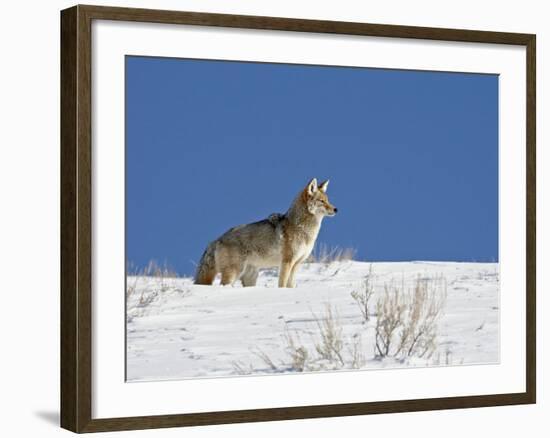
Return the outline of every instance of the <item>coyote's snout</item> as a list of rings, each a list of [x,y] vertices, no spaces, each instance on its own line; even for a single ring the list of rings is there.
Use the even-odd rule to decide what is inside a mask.
[[[319,185],[314,177],[298,195],[285,214],[272,214],[266,219],[253,223],[234,227],[208,245],[201,258],[195,277],[195,284],[212,284],[218,272],[222,275],[221,281],[223,285],[231,284],[240,278],[244,287],[256,285],[259,268],[279,267],[279,287],[295,287],[295,274],[300,264],[310,255],[319,232],[322,220],[326,216],[334,216],[337,212],[337,208],[330,204],[326,192],[328,185],[328,180]]]

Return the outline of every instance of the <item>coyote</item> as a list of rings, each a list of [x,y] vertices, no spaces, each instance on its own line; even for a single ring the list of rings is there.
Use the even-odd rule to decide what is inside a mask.
[[[326,216],[334,216],[337,212],[337,208],[330,204],[326,192],[329,181],[325,181],[319,185],[314,177],[297,196],[285,214],[274,213],[264,220],[232,228],[216,240],[208,245],[201,258],[195,277],[195,284],[212,284],[217,274],[221,272],[221,284],[230,285],[240,278],[244,287],[255,286],[260,268],[279,267],[278,287],[295,287],[295,275],[300,264],[310,255],[319,232],[322,220]]]

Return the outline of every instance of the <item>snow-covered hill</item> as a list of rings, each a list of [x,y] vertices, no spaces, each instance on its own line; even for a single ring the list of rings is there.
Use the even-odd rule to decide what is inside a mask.
[[[139,381],[270,373],[299,372],[293,361],[293,353],[306,353],[311,367],[306,370],[349,368],[371,369],[384,367],[433,366],[490,363],[499,362],[499,268],[497,263],[416,262],[371,263],[343,261],[326,264],[314,263],[302,265],[297,277],[297,289],[277,289],[277,271],[262,271],[257,286],[252,288],[193,285],[190,278],[127,277],[127,381]],[[435,351],[431,354],[394,357],[380,357],[375,348],[376,302],[384,297],[384,286],[395,285],[409,292],[418,281],[430,281],[438,278],[446,284],[446,297],[438,325]],[[329,323],[339,339],[327,341],[341,343],[342,360],[333,365],[319,358],[318,348],[323,342],[322,334]],[[374,293],[369,303],[370,319],[366,321],[357,302],[351,295],[353,291],[362,292],[368,272]],[[444,288],[433,289],[435,294],[444,294]],[[329,310],[333,318],[327,317]]]

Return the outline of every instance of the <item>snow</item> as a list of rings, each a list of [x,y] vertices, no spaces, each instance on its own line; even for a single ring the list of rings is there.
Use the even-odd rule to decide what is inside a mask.
[[[290,372],[300,372],[291,366],[288,345],[289,334],[313,354],[320,339],[318,320],[325,315],[329,304],[341,328],[346,354],[350,355],[352,343],[357,345],[363,355],[360,369],[424,366],[440,366],[499,363],[499,263],[419,262],[377,262],[340,261],[329,263],[309,263],[302,266],[297,275],[297,289],[277,288],[277,270],[262,270],[256,287],[244,288],[238,283],[233,286],[194,286],[191,278],[173,278],[128,276],[127,281],[127,381],[143,381]],[[446,284],[446,301],[438,326],[437,349],[430,356],[401,358],[379,357],[375,354],[375,303],[384,293],[384,285],[402,283],[408,291],[418,278],[428,279],[443,278]],[[352,291],[360,291],[370,269],[374,293],[370,306],[371,318],[366,322],[357,303],[351,296]],[[347,360],[342,369],[350,368]]]

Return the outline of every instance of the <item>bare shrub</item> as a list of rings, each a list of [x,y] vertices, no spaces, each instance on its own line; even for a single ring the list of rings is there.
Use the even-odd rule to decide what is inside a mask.
[[[375,330],[375,353],[380,357],[391,356],[398,358],[431,356],[437,347],[438,322],[443,312],[447,297],[446,284],[442,276],[434,279],[423,279],[418,277],[412,290],[406,291],[403,282],[399,288],[392,284],[385,286],[384,294],[377,303],[377,318]]]
[[[417,279],[412,296],[409,300],[408,311],[405,318],[401,337],[399,354],[410,356],[414,355],[419,357],[430,356],[435,351],[437,344],[438,323],[443,311],[446,301],[447,293],[446,284],[443,278],[439,277],[434,279]]]
[[[375,329],[375,344],[376,354],[383,357],[390,355],[396,332],[403,325],[403,316],[406,306],[405,299],[405,295],[401,293],[404,287],[400,288],[391,284],[384,286],[384,296],[377,301],[376,310],[377,317]]]
[[[370,301],[374,294],[374,287],[372,279],[373,278],[372,269],[372,265],[369,266],[369,272],[365,278],[363,282],[361,290],[357,291],[355,290],[351,292],[351,295],[357,304],[360,310],[364,320],[364,322],[368,322],[370,319]]]
[[[314,249],[311,254],[307,261],[312,262],[326,264],[337,261],[344,261],[353,260],[356,254],[356,249],[352,248],[344,248],[336,246],[329,246],[325,243],[321,243],[315,245]]]

